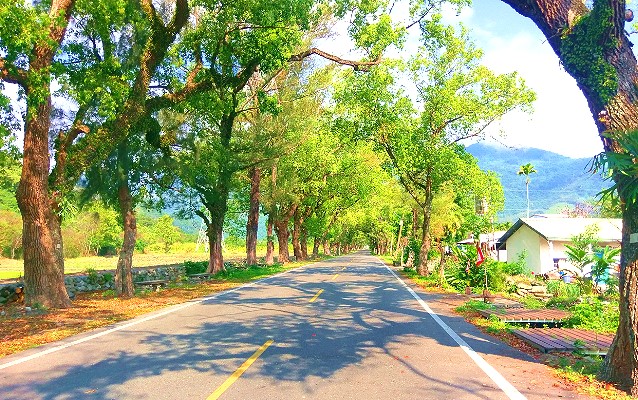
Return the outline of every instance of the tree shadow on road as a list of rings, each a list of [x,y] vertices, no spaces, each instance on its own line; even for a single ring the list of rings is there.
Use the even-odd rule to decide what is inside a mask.
[[[457,398],[460,392],[471,398],[493,399],[504,395],[495,385],[485,387],[486,378],[454,342],[394,279],[389,285],[386,269],[355,261],[343,271],[338,260],[331,260],[316,267],[291,272],[263,283],[232,292],[159,318],[138,327],[123,330],[91,342],[96,347],[113,348],[93,363],[89,348],[82,344],[74,347],[82,365],[67,365],[58,352],[34,362],[50,362],[56,369],[55,375],[47,378],[37,376],[3,385],[3,392],[29,399],[29,394],[48,399],[175,398],[176,391],[185,386],[187,397],[204,398],[230,375],[269,338],[275,342],[244,376],[267,380],[272,385],[300,384],[308,397],[315,395],[315,383],[334,378],[351,366],[368,370],[379,367],[390,375],[403,373],[420,379],[412,394],[427,392],[441,398]],[[528,362],[530,358],[481,333],[458,316],[440,315],[441,319],[456,330],[472,348],[487,354],[498,354]],[[445,345],[445,357],[440,353],[430,354],[430,344]],[[379,398],[391,395],[397,388],[379,387]],[[462,363],[477,374],[457,374]],[[325,290],[314,303],[309,302],[319,289]],[[346,275],[342,280],[332,279],[335,273]],[[325,274],[325,279],[317,281],[316,274]]]

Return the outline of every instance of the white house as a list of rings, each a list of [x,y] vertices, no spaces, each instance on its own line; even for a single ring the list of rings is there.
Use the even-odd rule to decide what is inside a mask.
[[[561,216],[552,216],[544,215],[536,218],[520,218],[499,240],[498,250],[507,250],[507,262],[512,263],[517,261],[522,254],[526,254],[526,265],[529,270],[538,274],[543,274],[554,269],[558,263],[561,268],[568,267],[565,244],[570,244],[571,237],[583,233],[588,226],[595,224],[599,229],[597,236],[600,240],[600,246],[620,247],[622,235],[622,219],[584,218],[568,218]]]

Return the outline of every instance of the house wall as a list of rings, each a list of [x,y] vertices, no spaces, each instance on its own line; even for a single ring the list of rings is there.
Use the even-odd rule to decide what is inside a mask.
[[[507,251],[507,262],[512,263],[517,262],[520,254],[525,250],[527,254],[525,261],[526,263],[526,268],[535,273],[541,273],[541,239],[547,246],[547,242],[544,239],[540,238],[538,234],[525,225],[523,225],[507,239],[506,245]]]
[[[555,269],[553,258],[560,258],[559,264],[560,268],[577,271],[579,270],[567,261],[566,249],[565,245],[572,242],[560,241],[552,241],[552,246],[543,238],[524,224],[507,241],[507,262],[512,263],[518,261],[518,256],[523,250],[527,250],[526,265],[527,269],[537,274],[543,274]],[[608,245],[614,248],[620,247],[619,242],[600,242],[601,247]],[[586,267],[585,273],[590,270]]]

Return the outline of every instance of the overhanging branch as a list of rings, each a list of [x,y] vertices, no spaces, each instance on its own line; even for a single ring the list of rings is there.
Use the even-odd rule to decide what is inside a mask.
[[[17,84],[23,87],[25,87],[27,80],[27,71],[19,68],[14,67],[10,64],[6,62],[3,58],[0,58],[0,80],[10,83]]]
[[[344,59],[332,54],[328,53],[316,48],[311,48],[303,52],[295,55],[292,55],[289,59],[289,61],[296,62],[302,61],[306,58],[314,54],[318,55],[324,58],[339,64],[348,66],[352,67],[356,71],[369,71],[372,66],[380,64],[381,60],[380,54],[375,61],[356,61],[348,60]]]

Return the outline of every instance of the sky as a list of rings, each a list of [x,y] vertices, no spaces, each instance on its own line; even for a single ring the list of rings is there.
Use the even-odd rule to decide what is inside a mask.
[[[532,113],[512,112],[488,129],[489,137],[485,143],[516,148],[538,148],[574,158],[592,157],[603,150],[602,143],[582,92],[578,89],[575,80],[564,71],[557,57],[538,28],[528,19],[515,12],[512,8],[499,0],[474,0],[472,6],[464,8],[459,14],[454,7],[445,7],[444,22],[451,24],[461,23],[470,30],[470,34],[476,46],[484,51],[483,64],[498,73],[509,73],[515,71],[525,80],[526,85],[535,91],[537,97]],[[335,29],[341,34],[319,41],[318,47],[326,46],[330,52],[336,53],[346,58],[355,59],[361,55],[351,51],[353,43],[344,38],[347,27],[338,25]],[[409,53],[418,46],[420,31],[415,27],[410,32],[410,36],[400,53],[390,52],[390,56]],[[395,4],[395,17],[407,15],[406,0]]]
[[[473,7],[462,11],[459,17],[470,29],[477,45],[484,50],[484,64],[493,70],[502,73],[516,71],[537,94],[532,115],[519,112],[508,115],[493,133],[502,130],[506,135],[502,142],[512,147],[532,147],[547,150],[574,158],[591,157],[602,151],[602,143],[582,92],[578,89],[575,80],[563,70],[557,57],[538,28],[528,19],[520,15],[499,0],[474,0]]]

